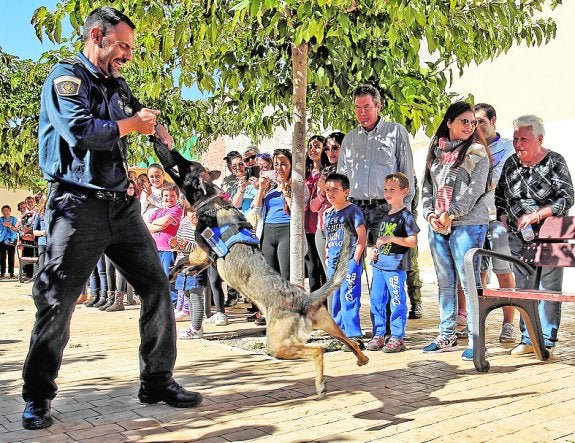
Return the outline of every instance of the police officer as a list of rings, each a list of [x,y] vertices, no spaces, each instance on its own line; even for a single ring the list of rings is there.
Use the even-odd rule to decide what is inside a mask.
[[[120,75],[124,64],[132,59],[135,26],[127,16],[111,7],[102,7],[91,12],[84,24],[84,49],[75,58],[64,60],[56,65],[43,84],[39,125],[39,164],[50,185],[45,217],[49,241],[45,265],[38,275],[33,288],[33,296],[37,311],[28,355],[23,368],[23,398],[27,403],[21,420],[26,429],[46,428],[52,424],[51,403],[57,392],[55,380],[62,360],[62,354],[69,338],[69,326],[75,303],[99,257],[105,253],[133,286],[141,298],[140,387],[138,397],[142,403],[164,402],[175,407],[196,407],[203,400],[199,393],[187,391],[175,382],[172,375],[176,354],[176,330],[168,280],[161,266],[154,242],[141,217],[136,199],[126,194],[127,184],[126,144],[124,138],[129,133],[154,134],[165,143],[171,143],[171,137],[165,127],[156,123],[159,111],[143,107],[132,94],[124,79]]]

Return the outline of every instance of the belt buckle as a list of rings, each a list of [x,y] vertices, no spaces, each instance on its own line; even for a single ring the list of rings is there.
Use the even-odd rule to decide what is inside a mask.
[[[115,200],[116,198],[116,193],[111,191],[107,191],[98,190],[95,194],[96,198],[103,200]]]

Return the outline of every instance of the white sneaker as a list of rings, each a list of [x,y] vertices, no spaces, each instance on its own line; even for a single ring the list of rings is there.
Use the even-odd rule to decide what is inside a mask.
[[[215,314],[209,317],[204,318],[203,323],[209,324],[213,324],[215,321],[216,316]]]
[[[228,318],[226,314],[224,313],[218,312],[212,317],[215,317],[214,321],[214,325],[219,326],[224,326],[228,325]]]
[[[503,323],[501,333],[499,337],[499,342],[504,343],[514,343],[515,341],[515,334],[514,325],[510,323]]]
[[[198,330],[193,329],[191,326],[183,330],[179,331],[178,336],[179,339],[183,340],[194,339],[198,339],[203,338],[203,329],[201,328]]]

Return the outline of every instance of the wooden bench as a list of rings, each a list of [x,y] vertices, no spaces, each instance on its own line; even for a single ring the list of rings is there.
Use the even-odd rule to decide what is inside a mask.
[[[493,310],[505,306],[512,306],[518,309],[524,321],[533,345],[536,357],[541,361],[549,359],[549,353],[545,346],[537,304],[540,300],[563,302],[575,301],[575,294],[539,290],[542,268],[547,267],[575,267],[575,217],[567,216],[565,217],[551,217],[545,220],[538,236],[533,242],[525,244],[520,259],[479,248],[470,249],[466,254],[464,260],[464,272],[470,297],[471,306],[467,306],[473,312],[473,323],[472,334],[473,338],[474,364],[477,371],[484,372],[488,371],[490,366],[485,357],[486,352],[485,341],[485,327],[487,315]],[[477,289],[473,262],[476,256],[485,256],[497,258],[514,263],[526,270],[529,276],[527,289]]]

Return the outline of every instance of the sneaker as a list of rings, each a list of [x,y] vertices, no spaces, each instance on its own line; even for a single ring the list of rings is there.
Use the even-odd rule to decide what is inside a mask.
[[[331,341],[330,342],[325,348],[325,352],[331,352],[338,351],[342,349],[343,345],[339,340],[335,340],[335,339]]]
[[[510,323],[503,323],[501,333],[499,337],[499,342],[504,343],[512,343],[516,340],[514,338],[515,334],[514,325]]]
[[[227,325],[228,320],[226,314],[220,312],[216,312],[215,314],[204,320],[204,323],[218,325]],[[217,323],[220,322],[220,324]]]
[[[514,347],[510,352],[512,356],[518,356],[534,354],[534,347],[531,345],[523,343],[521,343]],[[548,351],[549,355],[552,355],[554,351],[554,346],[546,346],[546,350]]]
[[[203,329],[196,330],[190,326],[191,327],[188,327],[184,330],[179,331],[178,336],[179,339],[183,340],[194,339],[198,339],[203,338]]]
[[[217,326],[224,326],[228,325],[228,318],[226,314],[224,313],[218,312],[213,316],[215,317],[214,321],[214,325]]]
[[[455,328],[456,332],[456,336],[459,338],[464,338],[468,337],[468,335],[467,316],[459,315],[458,315],[456,319],[456,326]]]
[[[524,343],[519,343],[518,345],[511,350],[510,354],[513,356],[517,356],[533,354],[534,352],[534,348],[532,345]]]
[[[262,315],[261,314],[254,322],[254,324],[258,326],[266,326],[267,324],[266,318]]]
[[[361,350],[365,350],[366,348],[365,344],[363,342],[360,337],[349,337],[349,339],[355,342]],[[341,349],[346,352],[352,352],[352,348],[345,344],[344,343]]]
[[[406,350],[406,347],[403,339],[398,338],[392,336],[387,342],[383,348],[383,352],[388,353],[396,353],[401,352]]]
[[[178,311],[175,315],[175,321],[178,322],[186,321],[190,320],[190,314],[183,311]]]
[[[473,361],[473,348],[466,348],[462,354],[461,359],[464,361]],[[485,357],[489,357],[489,353],[487,349],[485,351]]]
[[[443,336],[439,334],[434,341],[430,344],[423,348],[423,353],[436,353],[453,351],[457,349],[457,336],[455,335],[448,337]]]
[[[372,351],[378,351],[382,349],[383,349],[386,344],[386,342],[385,337],[379,336],[375,336],[366,344],[366,349]]]

